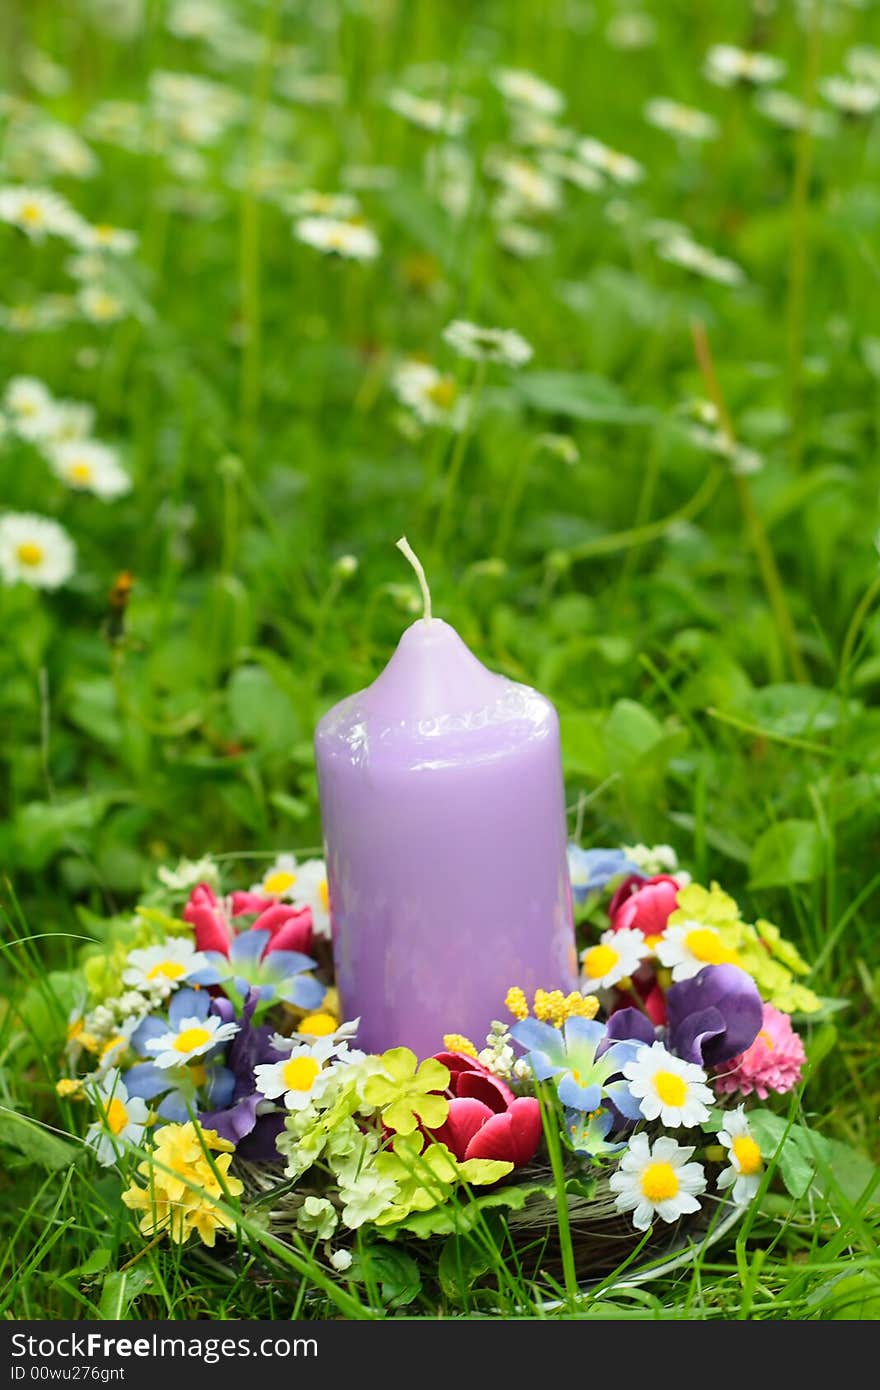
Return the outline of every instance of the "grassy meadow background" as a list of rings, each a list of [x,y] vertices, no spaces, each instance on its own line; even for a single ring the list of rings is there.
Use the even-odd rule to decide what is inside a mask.
[[[4,947],[0,959],[0,1308],[6,1316],[263,1317],[357,1312],[288,1270],[255,1259],[157,1247],[120,1276],[139,1248],[110,1178],[85,1157],[70,1170],[34,1161],[8,1111],[62,1126],[54,1087],[65,1018],[46,989],[47,971],[69,965],[94,913],[122,912],[178,857],[304,849],[321,843],[310,733],[325,708],[378,673],[417,608],[416,585],[393,543],[404,531],[428,569],[435,606],[488,665],[539,687],[559,705],[572,824],[585,845],[668,841],[699,879],[719,878],[752,916],[772,917],[816,964],[812,985],[849,1005],[812,1031],[805,1110],[816,1129],[876,1159],[879,1145],[880,681],[880,120],[826,80],[844,75],[880,92],[880,7],[868,0],[611,3],[605,0],[75,0],[8,0],[0,15],[0,187],[57,191],[89,223],[133,230],[136,247],[71,270],[72,246],[0,221],[0,396],[17,375],[94,408],[93,436],[115,449],[132,487],[113,501],[67,486],[14,428],[0,434],[0,510],[54,518],[76,544],[75,573],[57,590],[0,584],[0,853]],[[847,1205],[795,1204],[781,1190],[693,1268],[579,1308],[580,1316],[821,1318],[880,1314],[876,1191]],[[294,234],[303,192],[354,195],[379,252],[367,261],[323,253]],[[806,106],[773,107],[753,84],[716,85],[706,77],[706,53],[718,43],[769,53],[786,67],[772,84]],[[453,319],[517,331],[534,350],[524,367],[458,357],[442,334]],[[394,389],[401,364],[417,357],[445,374],[435,404],[461,427],[423,420]],[[498,90],[503,69],[528,69],[564,95],[564,111],[541,115]],[[665,96],[713,119],[707,139],[672,133],[646,119],[645,104]],[[406,1301],[392,1283],[386,1301],[426,1315],[456,1312],[454,1290]],[[576,150],[586,136],[631,157],[600,172]],[[121,571],[134,579],[122,622],[107,598]]]

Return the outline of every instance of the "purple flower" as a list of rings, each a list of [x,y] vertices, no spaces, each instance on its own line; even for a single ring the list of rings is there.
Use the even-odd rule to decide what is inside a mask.
[[[667,1044],[670,1050],[683,1059],[709,1068],[723,1063],[745,1051],[756,1038],[762,1026],[763,1004],[755,982],[744,970],[729,964],[707,966],[694,976],[674,984],[668,989],[666,997],[668,1029]]]
[[[276,1062],[284,1055],[276,1050],[269,1041],[274,1030],[268,1025],[254,1026],[253,1016],[261,997],[259,989],[251,988],[247,993],[241,1013],[238,1017],[239,1031],[229,1044],[226,1061],[235,1082],[230,1093],[214,1110],[200,1112],[199,1120],[205,1128],[215,1130],[219,1136],[236,1145],[241,1156],[260,1161],[280,1160],[274,1141],[283,1126],[283,1116],[279,1117],[273,1113],[260,1115],[257,1108],[265,1100],[256,1090],[254,1069],[257,1064]],[[224,1020],[236,1018],[233,1007],[228,999],[214,1000],[214,1009]]]
[[[652,1045],[657,1037],[656,1029],[648,1017],[639,1009],[632,1007],[624,1007],[612,1013],[607,1024],[607,1036],[609,1041],[632,1041]],[[604,1045],[600,1047],[600,1056],[603,1049]]]

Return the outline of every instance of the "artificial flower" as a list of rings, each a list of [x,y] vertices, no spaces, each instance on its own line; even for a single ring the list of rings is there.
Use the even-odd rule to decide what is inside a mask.
[[[666,994],[668,1046],[673,1053],[687,1061],[711,1068],[725,1062],[750,1047],[762,1026],[763,1008],[761,997],[753,978],[734,964],[707,965],[694,975],[670,986]]]
[[[419,1064],[415,1054],[405,1046],[387,1050],[380,1058],[382,1070],[379,1074],[369,1077],[364,1088],[364,1097],[368,1104],[379,1107],[384,1125],[402,1135],[412,1134],[418,1123],[435,1130],[446,1120],[450,1105],[443,1094],[450,1082],[450,1073],[447,1067],[432,1057]]]
[[[435,1139],[448,1147],[458,1160],[477,1158],[504,1160],[518,1167],[530,1161],[537,1151],[543,1131],[538,1101],[533,1097],[516,1097],[509,1087],[478,1060],[464,1054],[443,1052],[435,1059],[448,1069],[450,1080],[448,1089],[449,1105],[447,1117],[439,1127],[430,1127]]]
[[[753,1043],[741,1054],[732,1058],[714,1077],[714,1084],[720,1093],[737,1093],[748,1095],[754,1092],[763,1100],[771,1093],[785,1093],[799,1083],[806,1058],[803,1042],[794,1031],[788,1016],[770,1004],[764,1004],[761,1027]]]
[[[609,1185],[615,1193],[615,1205],[620,1212],[632,1211],[633,1226],[640,1231],[648,1230],[655,1215],[668,1223],[699,1210],[698,1195],[706,1190],[706,1178],[701,1164],[688,1162],[695,1151],[693,1147],[683,1147],[670,1137],[661,1136],[651,1145],[646,1133],[637,1133],[631,1137],[618,1169],[609,1178]]]
[[[215,1015],[202,1016],[194,1013],[175,1020],[171,1028],[161,1035],[145,1040],[146,1052],[154,1054],[156,1066],[161,1069],[177,1067],[202,1056],[220,1044],[229,1041],[238,1031],[238,1024],[231,1022],[223,1022]]]
[[[624,1064],[623,1073],[629,1083],[632,1095],[638,1100],[641,1113],[647,1121],[659,1119],[668,1128],[691,1127],[707,1121],[714,1096],[706,1083],[706,1074],[700,1066],[684,1061],[667,1051],[663,1043],[656,1041],[652,1045],[640,1047],[634,1059]]]
[[[338,1061],[341,1051],[331,1040],[319,1038],[312,1042],[304,1042],[293,1048],[287,1056],[275,1062],[255,1066],[256,1088],[267,1099],[273,1100],[283,1096],[283,1102],[288,1110],[301,1109],[320,1097],[322,1085],[326,1083],[333,1063]]]
[[[588,948],[581,954],[581,963],[583,968],[582,987],[585,992],[591,993],[601,989],[608,989],[635,974],[642,962],[651,952],[641,931],[631,928],[624,928],[619,930],[608,930],[601,936],[599,944]]]
[[[6,584],[22,583],[30,587],[53,590],[66,583],[73,573],[75,565],[75,547],[67,533],[59,524],[47,518],[29,513],[8,512],[0,517],[0,576]]]
[[[149,1117],[149,1110],[142,1098],[130,1096],[118,1070],[112,1069],[93,1087],[86,1090],[97,1107],[100,1118],[87,1130],[85,1142],[95,1150],[98,1162],[105,1167],[116,1161],[126,1144],[137,1146],[141,1143]]]
[[[305,908],[299,908],[258,892],[233,893],[227,901],[221,901],[207,882],[200,882],[193,889],[181,916],[194,927],[196,946],[203,952],[218,952],[228,957],[237,932],[236,918],[254,914],[252,929],[270,933],[264,954],[286,951],[308,954],[312,946],[313,930],[311,915]]]
[[[274,1044],[275,1038],[269,1025],[254,1025],[253,1018],[260,996],[252,989],[247,995],[240,1014],[236,1015],[232,1002],[223,998],[212,1001],[211,1009],[225,1022],[237,1021],[239,1030],[230,1042],[224,1058],[224,1074],[231,1078],[231,1086],[209,1085],[206,1109],[199,1111],[200,1123],[235,1145],[240,1157],[267,1162],[280,1160],[275,1142],[283,1126],[283,1118],[273,1113],[264,1113],[263,1097],[257,1085],[256,1067],[279,1062],[284,1055]]]
[[[617,889],[610,902],[608,912],[612,930],[619,931],[632,928],[641,931],[645,937],[652,938],[662,935],[669,917],[675,909],[680,885],[675,878],[667,874],[659,874],[646,879],[640,874],[626,879]]]
[[[335,1232],[339,1218],[334,1206],[328,1199],[308,1194],[297,1212],[296,1223],[299,1230],[306,1234],[314,1234],[318,1240],[326,1240]]]
[[[615,1116],[609,1108],[591,1112],[584,1112],[569,1110],[565,1111],[565,1131],[572,1149],[577,1153],[583,1154],[593,1161],[600,1160],[618,1152],[626,1146],[626,1139],[609,1140],[609,1136],[615,1127]]]
[[[324,860],[315,858],[308,860],[299,865],[291,895],[292,903],[299,913],[309,912],[314,933],[320,940],[330,940],[331,934],[330,901],[326,866]]]
[[[148,988],[161,995],[166,995],[186,981],[191,979],[208,965],[206,956],[186,937],[174,936],[154,945],[134,950],[129,953],[126,966],[122,976],[123,982],[139,989]]]
[[[290,950],[272,949],[272,936],[270,930],[253,928],[237,935],[230,946],[228,956],[216,950],[205,952],[206,965],[193,977],[199,985],[233,987],[243,998],[251,988],[257,991],[262,1001],[282,1000],[305,1010],[314,1010],[322,1001],[326,992],[323,985],[307,973],[315,967],[315,961],[308,956]]]
[[[674,925],[668,925],[662,937],[656,944],[656,953],[661,963],[672,971],[672,979],[676,982],[688,979],[697,974],[708,965],[737,964],[739,960],[737,953],[726,946],[718,930],[695,920],[688,920]]]
[[[249,892],[257,897],[263,897],[269,899],[289,900],[297,880],[298,866],[295,854],[285,853],[276,857],[259,881],[251,886]]]
[[[726,1115],[723,1128],[717,1134],[718,1141],[729,1152],[730,1164],[718,1175],[717,1184],[719,1190],[731,1189],[730,1195],[735,1205],[746,1205],[754,1199],[760,1186],[763,1173],[763,1163],[760,1149],[751,1132],[743,1106],[739,1106],[736,1110]]]
[[[123,1201],[132,1211],[141,1212],[140,1231],[147,1236],[167,1231],[173,1240],[182,1244],[194,1231],[209,1248],[215,1244],[217,1230],[234,1230],[234,1218],[220,1209],[220,1201],[241,1195],[244,1189],[241,1180],[229,1174],[232,1145],[192,1122],[166,1125],[159,1131],[155,1148],[148,1160],[138,1165],[138,1172],[146,1181],[146,1187],[134,1181],[122,1195]]]
[[[563,1105],[576,1111],[591,1112],[608,1101],[627,1118],[637,1119],[640,1110],[621,1075],[624,1065],[636,1055],[636,1046],[627,1042],[608,1042],[605,1025],[594,1020],[574,1017],[567,1020],[561,1030],[532,1018],[516,1022],[511,1030],[512,1037],[527,1051],[526,1060],[536,1080],[554,1079],[559,1098]]]
[[[637,876],[641,870],[624,849],[584,849],[570,842],[567,852],[569,872],[574,900],[581,904],[591,893],[601,891],[616,878],[623,876]]]

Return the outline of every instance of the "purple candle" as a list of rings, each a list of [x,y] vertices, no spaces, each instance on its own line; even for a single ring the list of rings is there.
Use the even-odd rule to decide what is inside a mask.
[[[371,1052],[404,1043],[422,1057],[440,1050],[444,1033],[461,1032],[481,1047],[492,1019],[505,1017],[503,1001],[509,987],[573,990],[577,985],[577,963],[566,852],[567,837],[557,715],[551,703],[536,691],[486,670],[449,625],[433,617],[423,571],[407,545],[399,543],[420,574],[426,614],[405,631],[393,656],[374,684],[335,705],[318,725],[315,740],[328,877],[336,977],[346,1018],[361,1017],[358,1045]]]

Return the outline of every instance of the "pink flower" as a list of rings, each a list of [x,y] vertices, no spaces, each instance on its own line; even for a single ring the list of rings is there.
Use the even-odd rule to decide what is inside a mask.
[[[764,1004],[762,1027],[755,1040],[747,1050],[732,1059],[713,1078],[717,1091],[721,1093],[738,1092],[745,1096],[755,1091],[763,1101],[770,1092],[783,1093],[791,1089],[800,1081],[805,1060],[805,1051],[801,1040],[793,1030],[789,1017],[769,1004]]]
[[[431,1132],[434,1138],[448,1147],[459,1160],[478,1158],[508,1161],[517,1166],[527,1163],[535,1155],[541,1139],[542,1125],[538,1101],[532,1097],[516,1098],[510,1088],[474,1058],[458,1053],[440,1053],[436,1058],[450,1070],[450,1104],[448,1117],[442,1126]]]
[[[624,881],[615,893],[609,906],[609,916],[612,930],[617,931],[627,928],[639,929],[647,937],[658,936],[664,931],[670,914],[676,909],[679,884],[674,877],[667,875],[658,875],[644,880],[634,875]]]
[[[281,950],[298,952],[308,955],[312,947],[313,933],[311,912],[308,908],[302,909],[251,893],[236,893],[228,900],[219,900],[208,884],[202,883],[193,888],[182,917],[194,927],[197,950],[203,951],[213,950],[227,956],[236,934],[235,917],[257,913],[256,919],[250,924],[251,929],[269,931],[270,939],[263,954]]]

